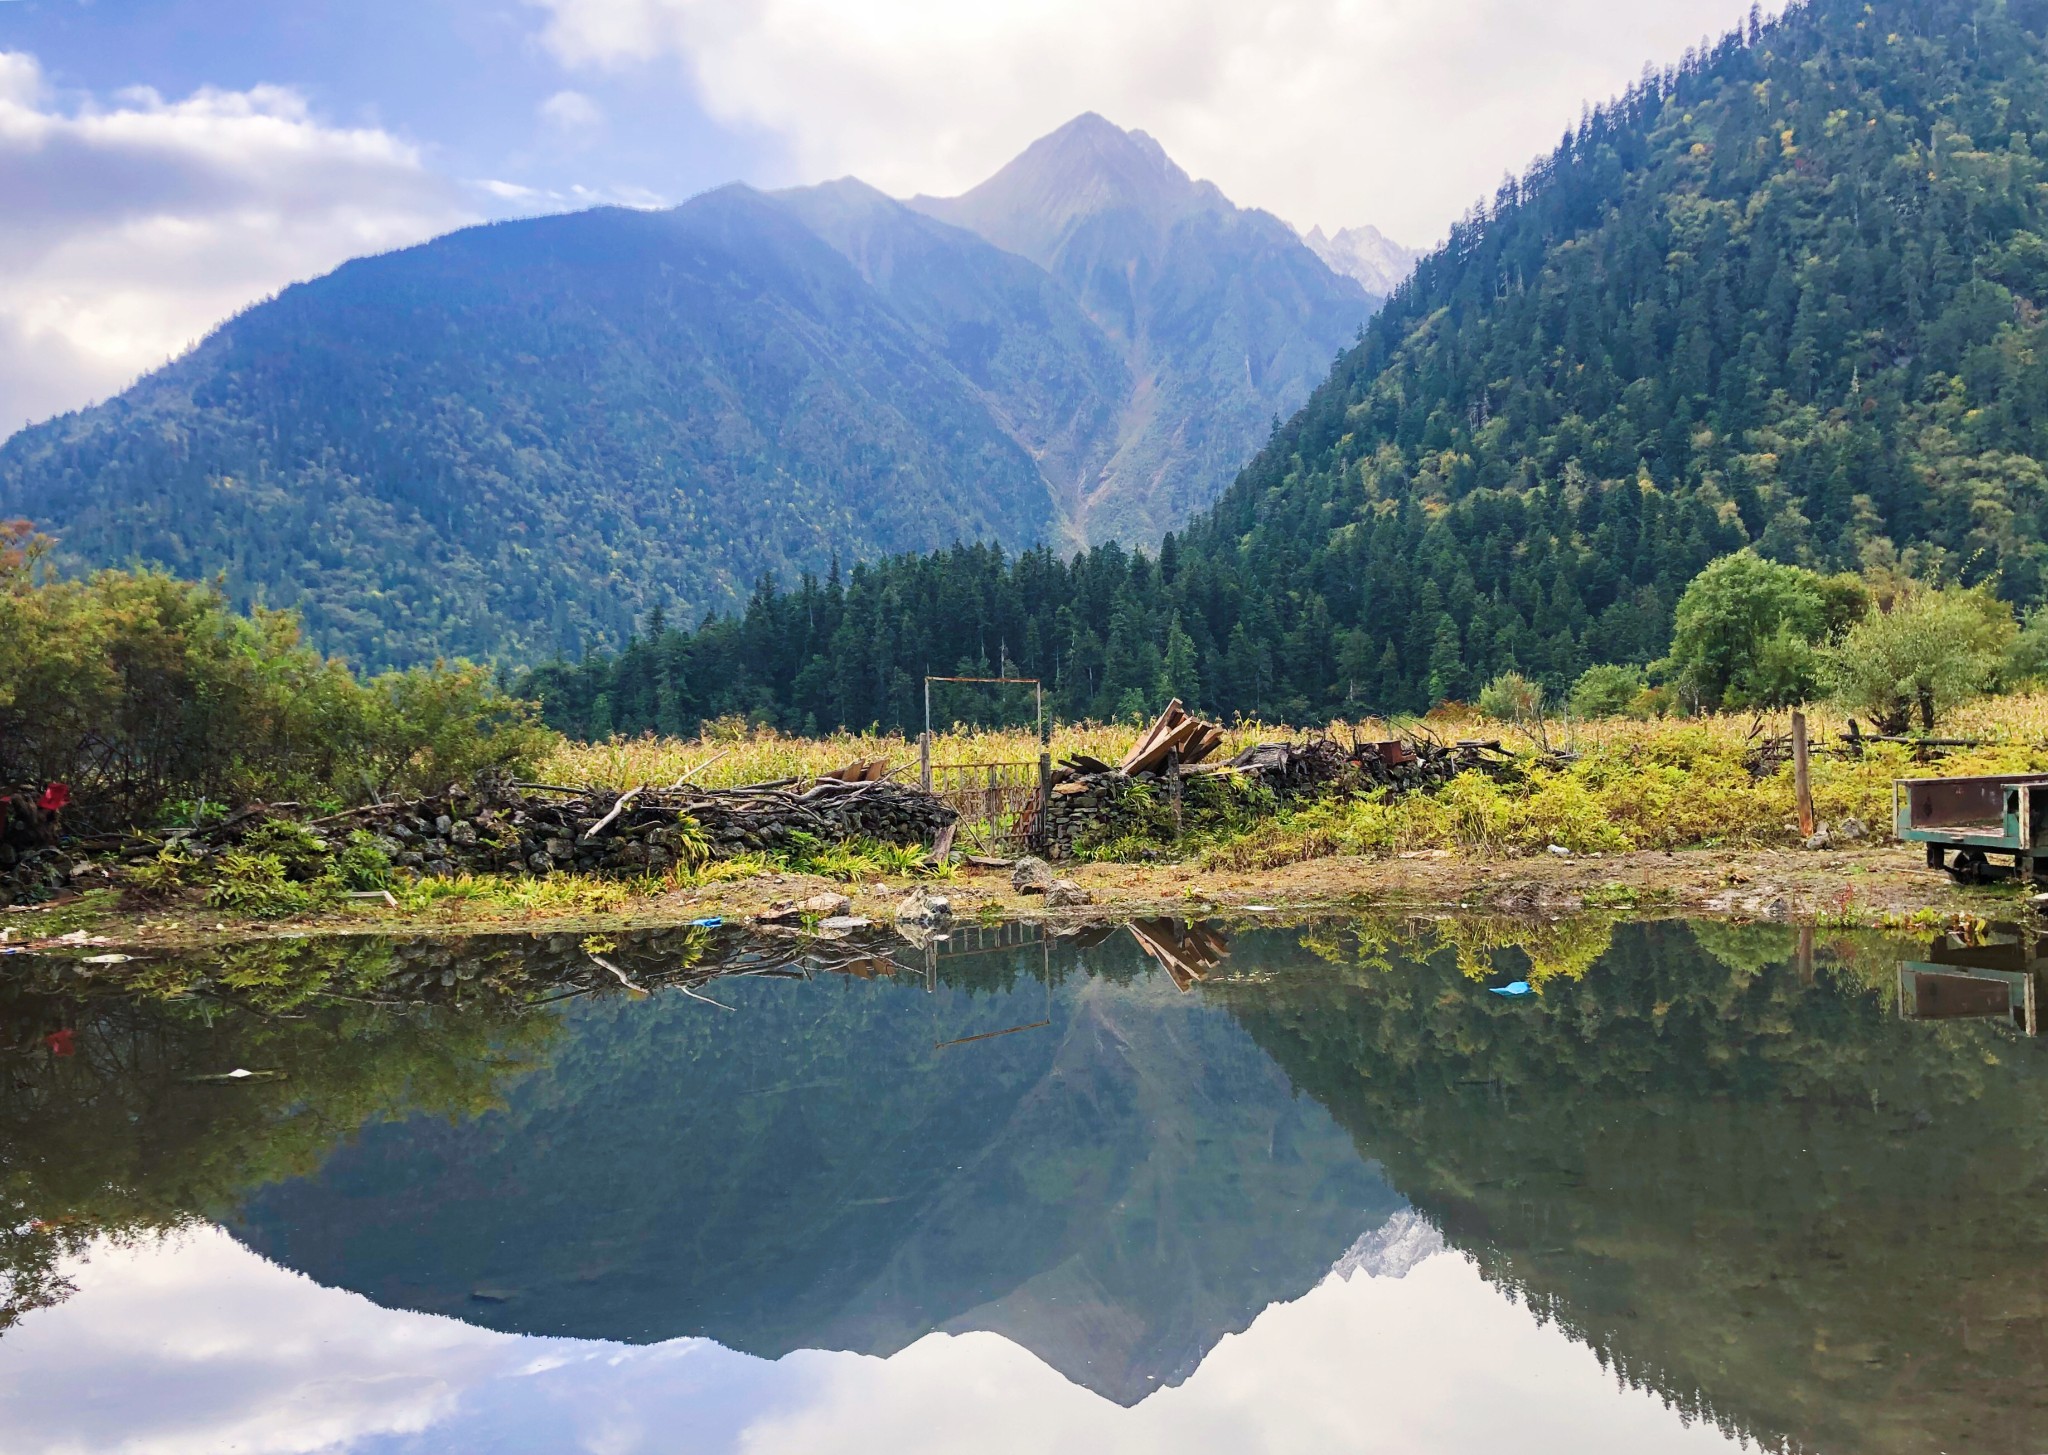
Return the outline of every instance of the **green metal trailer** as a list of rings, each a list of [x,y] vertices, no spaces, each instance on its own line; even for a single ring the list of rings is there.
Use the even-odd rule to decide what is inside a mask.
[[[1900,840],[1924,844],[1928,866],[1945,870],[1962,882],[1981,882],[2010,877],[2039,881],[2048,858],[2048,773],[1895,780],[1895,833]],[[1992,856],[2011,859],[2010,865],[1992,863]]]

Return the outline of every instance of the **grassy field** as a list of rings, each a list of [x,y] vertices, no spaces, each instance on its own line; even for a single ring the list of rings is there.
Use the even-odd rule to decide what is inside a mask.
[[[1786,846],[1798,841],[1790,765],[1758,775],[1747,765],[1757,741],[1789,731],[1787,713],[1637,720],[1554,721],[1524,729],[1458,710],[1433,714],[1418,726],[1442,739],[1497,737],[1526,760],[1515,782],[1468,773],[1442,789],[1392,800],[1358,795],[1274,812],[1248,831],[1199,837],[1186,846],[1214,869],[1258,869],[1338,854],[1382,856],[1438,850],[1485,856],[1524,856],[1557,845],[1580,854],[1711,847]],[[1854,819],[1879,838],[1888,834],[1895,777],[2048,769],[2048,693],[1984,699],[1957,711],[1942,734],[1982,743],[1921,762],[1903,745],[1875,745],[1855,754],[1840,750],[1847,720],[1822,708],[1808,714],[1815,750],[1813,787],[1818,817],[1832,826]],[[562,746],[542,772],[546,781],[614,787],[671,783],[687,773],[707,787],[811,776],[862,760],[882,758],[905,780],[915,781],[917,743],[897,736],[844,734],[808,740],[768,731],[728,729],[690,740],[641,738]],[[1035,762],[1039,745],[1031,732],[955,730],[936,737],[935,764]],[[1137,737],[1133,725],[1082,724],[1054,729],[1053,754],[1084,752],[1115,762]],[[1218,760],[1254,741],[1300,735],[1301,728],[1246,721],[1232,724]],[[1417,723],[1374,721],[1325,725],[1336,736],[1384,737]],[[1563,766],[1544,766],[1537,755],[1544,745],[1565,755]]]

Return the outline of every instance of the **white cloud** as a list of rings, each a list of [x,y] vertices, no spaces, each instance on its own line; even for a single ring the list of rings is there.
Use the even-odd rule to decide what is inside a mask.
[[[1601,101],[1637,77],[1646,61],[1671,62],[1706,33],[1727,30],[1747,14],[1750,0],[1557,0],[1541,6],[1521,0],[1102,0],[864,0],[531,0],[550,12],[546,43],[569,65],[622,68],[664,55],[680,57],[710,113],[729,124],[761,129],[786,141],[795,173],[808,179],[853,172],[890,192],[953,192],[975,183],[1032,139],[1086,109],[1154,134],[1180,162],[1244,204],[1267,207],[1301,226],[1375,223],[1403,242],[1424,242],[1558,138],[1587,100]]]
[[[544,100],[536,110],[543,125],[558,136],[579,143],[585,143],[603,128],[605,117],[597,104],[580,91],[564,90],[555,93]]]
[[[1733,1455],[1736,1443],[1642,1390],[1624,1389],[1590,1350],[1490,1285],[1463,1256],[1426,1256],[1397,1278],[1331,1276],[1296,1301],[1269,1306],[1241,1333],[1224,1337],[1186,1380],[1125,1409],[1067,1380],[1023,1348],[993,1333],[929,1334],[889,1358],[804,1349],[769,1363],[693,1337],[642,1347],[494,1333],[440,1317],[391,1310],[266,1262],[215,1228],[198,1228],[166,1244],[98,1244],[89,1261],[66,1263],[79,1292],[66,1303],[30,1315],[0,1343],[0,1425],[17,1455],[211,1455],[338,1455],[345,1451],[613,1452],[730,1451],[737,1455],[949,1455],[1032,1455],[1049,1450],[1184,1455],[1370,1450],[1571,1455],[1590,1450],[1674,1455]]]
[[[326,126],[292,90],[265,86],[239,92],[205,89],[175,101],[145,89],[122,92],[109,103],[53,95],[32,56],[0,51],[0,196],[10,201],[0,232],[0,436],[23,422],[104,397],[185,348],[234,310],[292,281],[322,273],[350,257],[415,242],[475,219],[478,210],[459,188],[429,171],[416,149],[383,130]]]

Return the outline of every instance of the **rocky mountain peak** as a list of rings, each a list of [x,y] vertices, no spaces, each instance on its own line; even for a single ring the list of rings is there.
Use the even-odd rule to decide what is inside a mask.
[[[1038,140],[984,182],[955,198],[915,197],[909,205],[932,216],[968,228],[1001,247],[1048,267],[1078,224],[1107,213],[1127,213],[1159,229],[1192,212],[1208,209],[1227,210],[1232,204],[1211,184],[1194,180],[1170,158],[1158,142],[1143,131],[1128,131],[1089,111]]]

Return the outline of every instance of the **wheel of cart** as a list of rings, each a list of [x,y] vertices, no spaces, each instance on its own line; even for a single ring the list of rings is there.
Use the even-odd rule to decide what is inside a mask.
[[[1969,885],[1982,884],[1990,881],[1994,876],[1987,855],[1981,848],[1964,847],[1955,850],[1946,867],[1949,874],[1958,884]]]

